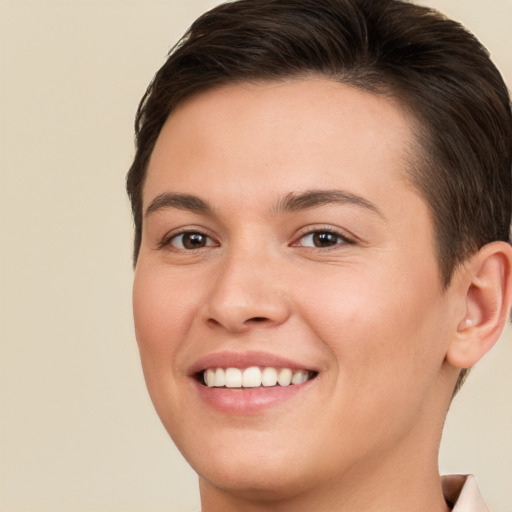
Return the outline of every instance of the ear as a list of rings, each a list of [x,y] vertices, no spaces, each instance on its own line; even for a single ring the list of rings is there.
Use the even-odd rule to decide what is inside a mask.
[[[478,362],[494,345],[498,339],[508,318],[512,299],[512,248],[506,242],[493,242],[484,246],[466,262],[458,278],[461,282],[463,291],[465,295],[465,311],[458,325],[456,334],[449,346],[446,358],[449,363],[458,368],[469,368]]]

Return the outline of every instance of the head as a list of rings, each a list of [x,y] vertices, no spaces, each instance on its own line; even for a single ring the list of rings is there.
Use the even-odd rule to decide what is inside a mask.
[[[142,229],[142,194],[149,158],[165,121],[181,102],[196,94],[229,83],[281,80],[317,74],[373,93],[395,98],[415,119],[418,152],[411,164],[410,178],[431,209],[436,237],[436,250],[443,286],[448,286],[455,267],[484,245],[494,240],[508,241],[512,199],[511,167],[512,163],[512,116],[507,88],[484,47],[460,25],[427,8],[400,1],[351,0],[299,1],[264,0],[259,2],[242,1],[221,5],[199,18],[176,46],[148,88],[140,104],[136,120],[136,154],[127,178],[127,188],[131,201],[135,225],[134,262],[138,260]]]
[[[455,275],[480,250],[494,241],[508,241],[511,209],[512,121],[508,91],[482,45],[459,25],[426,8],[395,0],[242,0],[221,5],[198,19],[173,51],[148,88],[138,110],[136,123],[137,151],[127,181],[135,222],[134,260],[137,264],[142,241],[145,210],[144,193],[155,184],[147,169],[156,176],[163,165],[165,149],[174,140],[186,147],[187,137],[181,139],[178,122],[192,131],[201,126],[201,115],[224,116],[215,106],[223,105],[235,112],[256,99],[266,108],[285,103],[290,97],[290,108],[300,117],[301,100],[326,111],[322,98],[331,98],[331,83],[342,88],[352,103],[344,103],[341,111],[350,116],[351,105],[368,104],[382,122],[387,112],[398,134],[408,141],[403,176],[404,188],[395,189],[392,182],[389,190],[413,189],[420,202],[409,196],[408,210],[401,217],[420,215],[430,223],[433,232],[425,249],[436,265],[425,272],[422,286],[440,289],[427,326],[435,325],[435,315],[442,312]],[[253,317],[251,326],[268,326],[267,319],[280,316],[279,329],[288,313],[277,308]],[[209,328],[230,325],[210,309]],[[210,206],[181,197],[178,201],[188,201],[186,208],[206,212]],[[177,304],[169,299],[168,310],[186,310],[188,302]],[[358,316],[353,303],[347,302],[345,316]],[[157,391],[153,398],[162,417],[166,415]],[[244,419],[232,436],[244,439]],[[415,322],[400,326],[397,319],[396,331],[405,333]],[[300,201],[286,203],[288,210],[300,209]],[[268,174],[278,189],[282,184],[279,177]],[[375,355],[360,352],[371,366]],[[418,313],[432,299],[425,297],[425,304],[416,303]],[[383,138],[383,148],[399,140]],[[407,296],[397,297],[395,313]],[[427,340],[433,333],[426,327],[421,335]],[[483,294],[474,292],[470,307]],[[176,351],[176,360],[190,360]],[[263,426],[256,435],[266,440]],[[353,339],[365,337],[363,327]],[[255,215],[248,202],[248,216]],[[252,102],[249,112],[258,113]],[[223,287],[213,292],[219,298]],[[305,178],[310,190],[316,187]],[[309,357],[307,345],[302,358]],[[285,182],[293,181],[293,176],[286,176]],[[464,369],[456,384],[462,383]],[[153,322],[149,317],[139,323]],[[236,184],[236,174],[229,177]],[[286,274],[276,271],[276,278]],[[349,134],[345,126],[340,133]],[[239,336],[250,336],[240,330]],[[311,89],[300,85],[310,83]],[[147,357],[155,360],[157,353]]]

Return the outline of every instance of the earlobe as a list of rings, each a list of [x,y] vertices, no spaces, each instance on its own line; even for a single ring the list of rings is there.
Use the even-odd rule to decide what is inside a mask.
[[[512,297],[512,248],[506,242],[493,242],[481,248],[476,254],[471,257],[464,267],[462,278],[464,282],[465,298],[465,309],[463,318],[459,322],[456,334],[449,347],[447,354],[447,361],[454,366],[460,368],[469,368],[478,362],[492,347],[498,339],[508,318]]]

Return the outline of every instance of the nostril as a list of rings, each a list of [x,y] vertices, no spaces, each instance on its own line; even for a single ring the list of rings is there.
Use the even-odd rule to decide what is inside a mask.
[[[251,317],[242,322],[238,327],[243,329],[248,327],[252,324],[268,322],[270,320],[266,317],[261,317]],[[213,328],[218,327],[224,325],[228,325],[228,323],[224,324],[216,319],[211,317],[206,320],[208,325]],[[230,326],[229,329],[237,330],[237,326]]]

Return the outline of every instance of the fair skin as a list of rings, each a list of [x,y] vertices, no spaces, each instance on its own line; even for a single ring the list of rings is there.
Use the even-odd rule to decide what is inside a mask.
[[[416,147],[409,117],[392,101],[320,77],[276,83],[230,85],[198,95],[179,106],[166,122],[152,154],[143,193],[143,236],[134,282],[134,310],[136,333],[149,392],[160,418],[180,450],[199,475],[203,512],[256,511],[446,511],[437,469],[437,452],[444,419],[460,368],[473,365],[490,348],[499,335],[510,301],[510,249],[499,241],[485,247],[456,272],[446,291],[440,285],[430,210],[407,179],[408,163]],[[203,372],[231,367],[243,370],[248,367],[303,370],[310,380],[297,384],[251,388],[205,386]]]

